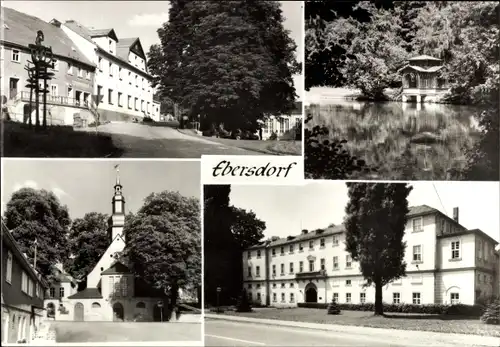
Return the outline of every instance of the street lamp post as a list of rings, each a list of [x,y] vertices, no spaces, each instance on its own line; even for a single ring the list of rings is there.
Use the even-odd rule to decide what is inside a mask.
[[[216,292],[217,290],[217,299],[216,303],[217,307],[217,313],[219,313],[220,309],[220,299],[219,301],[220,297],[221,287],[217,287]]]

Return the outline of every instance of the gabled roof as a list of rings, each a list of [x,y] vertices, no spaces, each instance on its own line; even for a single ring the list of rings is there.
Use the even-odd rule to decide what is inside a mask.
[[[110,267],[102,272],[101,271],[101,275],[124,274],[128,274],[131,273],[128,267],[118,261],[115,261]]]
[[[138,55],[143,58],[146,58],[142,45],[139,38],[135,36],[135,38],[121,38],[117,44],[117,56],[127,61],[128,61],[130,51],[134,51],[135,54],[139,53]]]
[[[106,37],[110,37],[114,39],[114,40],[118,42],[119,41],[115,32],[114,29],[89,29],[90,33],[90,35],[92,38],[97,37],[101,37],[105,36]]]
[[[421,56],[416,56],[412,58],[409,59],[409,61],[417,61],[428,60],[437,61],[441,61],[441,59],[437,58],[427,55],[419,55]]]
[[[152,77],[145,71],[141,70],[132,64],[128,60],[128,53],[130,49],[135,43],[140,38],[132,38],[118,39],[115,34],[115,37],[117,41],[116,50],[116,55],[111,54],[108,50],[100,46],[91,39],[94,37],[104,36],[105,35],[96,35],[105,32],[113,32],[114,35],[114,29],[92,30],[86,27],[74,20],[68,20],[63,24],[73,31],[93,44],[95,44],[100,52],[105,55],[106,55],[111,59],[116,59],[121,62],[125,64],[138,72],[146,75],[150,78]],[[142,44],[141,47],[142,50]]]
[[[87,288],[83,290],[72,295],[67,298],[69,299],[101,299],[103,298],[101,292],[96,288]]]
[[[84,55],[64,32],[61,28],[56,25],[51,24],[44,21],[39,18],[5,7],[1,7],[3,14],[3,24],[5,25],[3,29],[3,41],[21,46],[27,48],[29,44],[34,44],[37,36],[37,31],[41,30],[44,34],[43,46],[51,47],[54,54],[61,57],[66,57],[92,67],[96,66],[90,61]]]

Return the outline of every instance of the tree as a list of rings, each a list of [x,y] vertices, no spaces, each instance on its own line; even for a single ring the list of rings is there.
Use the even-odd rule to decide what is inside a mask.
[[[346,250],[351,255],[353,260],[359,263],[361,272],[369,285],[375,285],[375,315],[383,315],[382,288],[389,283],[405,275],[406,265],[404,258],[406,244],[403,239],[409,209],[407,198],[413,187],[400,183],[347,183],[349,200],[345,210],[346,214],[345,222],[346,234]]]
[[[361,22],[351,17],[347,18],[339,18],[327,24],[325,43],[326,47],[341,46],[346,51],[340,57],[344,64],[337,69],[343,76],[348,87],[359,89],[364,97],[375,100],[387,99],[384,93],[385,88],[393,87],[400,84],[401,79],[398,70],[404,66],[409,55],[404,46],[404,39],[397,34],[401,31],[401,19],[395,15],[395,11],[377,7],[373,4],[368,2],[361,2],[354,7],[370,12],[371,20],[367,22]]]
[[[241,251],[258,243],[264,236],[263,232],[266,227],[266,223],[257,218],[253,211],[247,211],[244,209],[231,206],[230,208],[232,217],[231,230],[235,241]]]
[[[241,284],[232,278],[233,274],[238,273],[241,256],[239,252],[239,248],[232,234],[231,228],[232,222],[231,209],[229,205],[229,196],[231,189],[231,185],[204,185],[204,217],[203,221],[204,225],[204,294],[205,302],[213,304],[217,303],[217,288],[221,287],[220,300],[220,304],[225,304],[230,303],[232,297],[237,297],[241,292]]]
[[[30,263],[33,264],[34,256],[34,241],[37,240],[37,250],[36,269],[46,281],[51,282],[54,280],[53,267],[57,262],[62,262],[69,257],[67,236],[68,230],[71,222],[67,207],[62,205],[57,197],[51,192],[44,190],[38,190],[30,188],[22,188],[14,193],[7,204],[5,214],[5,221],[7,228],[11,231],[19,246],[21,251],[26,254]]]
[[[94,212],[84,214],[84,217],[75,219],[72,224],[68,238],[69,244],[69,248],[72,258],[68,258],[64,263],[66,271],[74,278],[78,280],[85,280],[87,275],[91,272],[108,247],[110,242],[108,235],[108,220],[109,216],[105,214]]]
[[[240,128],[246,130],[256,130],[259,126],[257,121],[271,114],[285,114],[292,110],[296,95],[292,75],[300,71],[300,66],[295,57],[296,46],[283,26],[284,19],[279,3],[275,1],[245,2],[237,1],[214,1],[192,2],[181,0],[170,1],[169,20],[157,31],[162,45],[153,45],[148,55],[149,61],[148,66],[161,93],[183,107],[190,110],[191,116],[201,115],[209,121],[201,124],[223,125],[228,131]]]
[[[142,280],[155,289],[162,289],[166,294],[168,291],[170,300],[169,310],[172,314],[176,311],[179,289],[201,285],[201,234],[199,210],[199,201],[195,198],[187,198],[176,192],[165,191],[160,193],[153,193],[146,198],[144,204],[136,215],[129,215],[125,222],[124,232],[127,242],[122,256],[131,270]]]

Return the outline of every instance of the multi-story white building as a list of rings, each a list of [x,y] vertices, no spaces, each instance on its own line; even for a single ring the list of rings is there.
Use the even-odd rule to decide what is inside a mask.
[[[383,301],[388,303],[439,304],[473,304],[483,298],[487,298],[498,293],[498,272],[499,260],[494,247],[499,243],[479,229],[469,230],[459,224],[458,217],[458,208],[454,208],[454,218],[450,218],[439,211],[425,205],[410,208],[404,239],[407,245],[405,254],[406,276],[385,286],[383,290]],[[344,246],[345,229],[340,225],[312,231],[303,230],[301,234],[284,238],[275,238],[252,247],[243,252],[244,287],[252,301],[266,305],[279,306],[295,306],[299,303],[309,302],[328,303],[333,299],[340,303],[366,303],[375,301],[375,286],[366,287],[357,263],[353,261]]]
[[[295,139],[295,133],[297,130],[301,131],[302,127],[302,102],[296,102],[292,111],[287,115],[271,116],[266,119],[265,124],[262,130],[262,140],[266,140],[270,138],[274,132],[276,134],[277,139],[288,138]]]
[[[73,20],[69,20],[63,23],[53,19],[50,23],[61,28],[67,36],[71,38],[75,45],[85,56],[89,60],[97,66],[93,94],[101,97],[98,109],[100,119],[106,121],[125,121],[135,119],[141,120],[145,117],[150,117],[156,121],[160,121],[160,104],[153,100],[152,76],[148,73],[147,64],[147,58],[139,38],[118,38],[114,29],[90,29]]]
[[[39,29],[44,33],[44,40],[41,44],[52,48],[54,63],[53,68],[49,70],[54,74],[47,84],[48,93],[46,97],[47,107],[47,125],[72,125],[79,119],[86,124],[94,122],[94,113],[89,109],[91,96],[93,89],[96,66],[82,52],[72,41],[62,29],[35,17],[2,6],[2,30],[3,34],[0,43],[0,51],[1,71],[0,82],[2,99],[11,120],[28,123],[31,109],[32,124],[35,124],[36,107],[34,106],[35,96],[30,95],[30,91],[27,85],[28,74],[26,67],[31,65],[32,58],[29,45],[34,44]],[[39,110],[40,123],[42,123],[42,108],[40,105]],[[44,103],[41,93],[39,97],[40,104]],[[30,107],[30,98],[34,104]]]

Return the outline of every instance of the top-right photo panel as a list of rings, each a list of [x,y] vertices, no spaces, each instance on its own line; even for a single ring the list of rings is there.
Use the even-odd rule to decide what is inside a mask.
[[[305,100],[306,110],[304,149],[305,173],[307,179],[373,180],[444,180],[499,181],[499,80],[500,37],[499,26],[499,1],[305,1]]]

